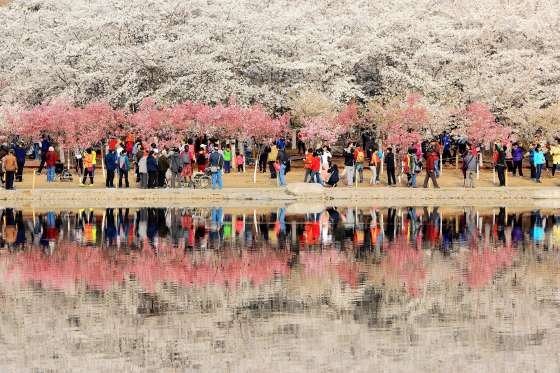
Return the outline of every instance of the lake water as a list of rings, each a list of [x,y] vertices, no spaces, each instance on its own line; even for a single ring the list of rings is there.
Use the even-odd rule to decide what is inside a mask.
[[[288,208],[260,209],[126,209],[55,211],[1,210],[0,273],[0,371],[127,371],[305,372],[314,371],[469,372],[560,371],[560,211],[526,211],[501,208],[370,208],[333,207],[320,211],[292,211]]]

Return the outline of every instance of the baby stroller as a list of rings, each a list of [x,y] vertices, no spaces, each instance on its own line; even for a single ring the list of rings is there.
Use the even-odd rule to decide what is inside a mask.
[[[73,181],[73,179],[72,175],[62,162],[58,161],[55,165],[55,180],[58,180],[62,182],[69,182]]]
[[[205,189],[210,187],[211,181],[211,173],[209,167],[204,171],[206,172],[197,172],[193,173],[192,179],[190,183],[188,183],[188,186],[195,189]]]

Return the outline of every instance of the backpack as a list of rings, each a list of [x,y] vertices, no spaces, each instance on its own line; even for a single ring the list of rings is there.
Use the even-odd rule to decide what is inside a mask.
[[[360,150],[357,154],[356,161],[360,163],[364,161],[365,157],[364,151],[362,151]]]

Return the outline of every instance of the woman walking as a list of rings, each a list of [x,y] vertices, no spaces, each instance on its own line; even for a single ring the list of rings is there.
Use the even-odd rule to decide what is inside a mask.
[[[46,161],[47,173],[47,182],[53,182],[55,177],[55,166],[58,159],[53,147],[51,146],[50,146],[47,152],[45,157]]]
[[[544,152],[543,152],[540,144],[538,144],[535,149],[533,156],[533,160],[535,168],[535,180],[537,183],[541,183],[541,178],[542,170],[546,162]]]
[[[506,147],[499,141],[495,146],[495,166],[498,176],[499,182],[499,186],[506,186],[505,176],[506,164]]]
[[[80,184],[82,186],[84,186],[87,178],[89,175],[90,181],[90,186],[92,186],[94,182],[93,166],[92,157],[92,149],[88,148],[83,156],[84,170],[83,177]]]

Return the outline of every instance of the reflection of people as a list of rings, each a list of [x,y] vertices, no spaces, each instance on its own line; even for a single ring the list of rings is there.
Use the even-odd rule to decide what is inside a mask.
[[[540,210],[536,210],[531,213],[531,217],[532,227],[531,234],[532,240],[538,243],[543,242],[545,238],[545,232],[544,228],[545,226],[545,222],[541,215]]]

